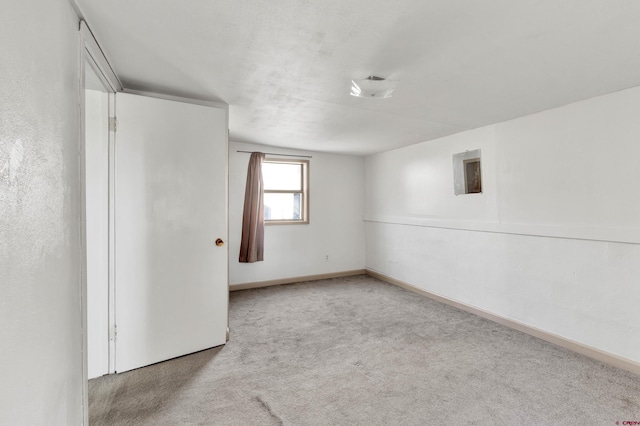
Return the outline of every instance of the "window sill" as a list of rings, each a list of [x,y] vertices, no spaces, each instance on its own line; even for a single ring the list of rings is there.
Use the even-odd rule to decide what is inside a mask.
[[[263,223],[266,225],[302,225],[309,224],[309,220],[270,220]]]

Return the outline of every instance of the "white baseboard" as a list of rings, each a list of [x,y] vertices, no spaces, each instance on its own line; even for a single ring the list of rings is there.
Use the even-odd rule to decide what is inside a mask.
[[[295,283],[318,280],[335,278],[359,275],[363,275],[368,272],[364,269],[359,269],[355,270],[345,271],[331,273],[312,275],[287,278],[272,280],[229,285],[229,290],[234,291],[265,287],[277,285]]]
[[[514,320],[509,319],[467,304],[450,299],[424,290],[407,283],[374,271],[367,269],[366,271],[367,275],[388,283],[396,285],[410,291],[457,308],[519,331],[533,336],[543,340],[589,357],[602,362],[628,371],[640,375],[640,363],[633,361],[563,337]]]

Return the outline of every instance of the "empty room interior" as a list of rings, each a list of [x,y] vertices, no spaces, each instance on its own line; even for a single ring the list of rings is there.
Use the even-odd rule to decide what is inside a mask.
[[[640,197],[634,185],[640,182],[640,2],[627,0],[505,1],[415,0],[275,1],[6,0],[0,15],[0,290],[0,425],[419,425],[464,424],[501,425],[640,424]]]

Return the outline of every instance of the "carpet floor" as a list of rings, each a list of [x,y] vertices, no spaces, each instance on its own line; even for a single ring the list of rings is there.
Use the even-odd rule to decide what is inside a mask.
[[[611,425],[640,420],[640,376],[601,363],[508,328],[366,276],[359,276],[233,292],[230,297],[230,318],[231,338],[227,345],[117,375],[106,376],[89,381],[90,425],[482,425]]]

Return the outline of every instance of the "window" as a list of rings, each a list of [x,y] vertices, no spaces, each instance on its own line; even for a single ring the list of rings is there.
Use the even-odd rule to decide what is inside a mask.
[[[480,162],[479,158],[464,160],[465,191],[465,193],[481,193],[482,191],[481,181]]]
[[[262,168],[264,183],[264,218],[266,224],[281,224],[308,223],[308,170],[309,164],[308,160],[294,160],[266,159],[263,163]]]
[[[479,150],[468,151],[453,155],[454,180],[454,195],[482,193],[481,155],[481,151]]]

